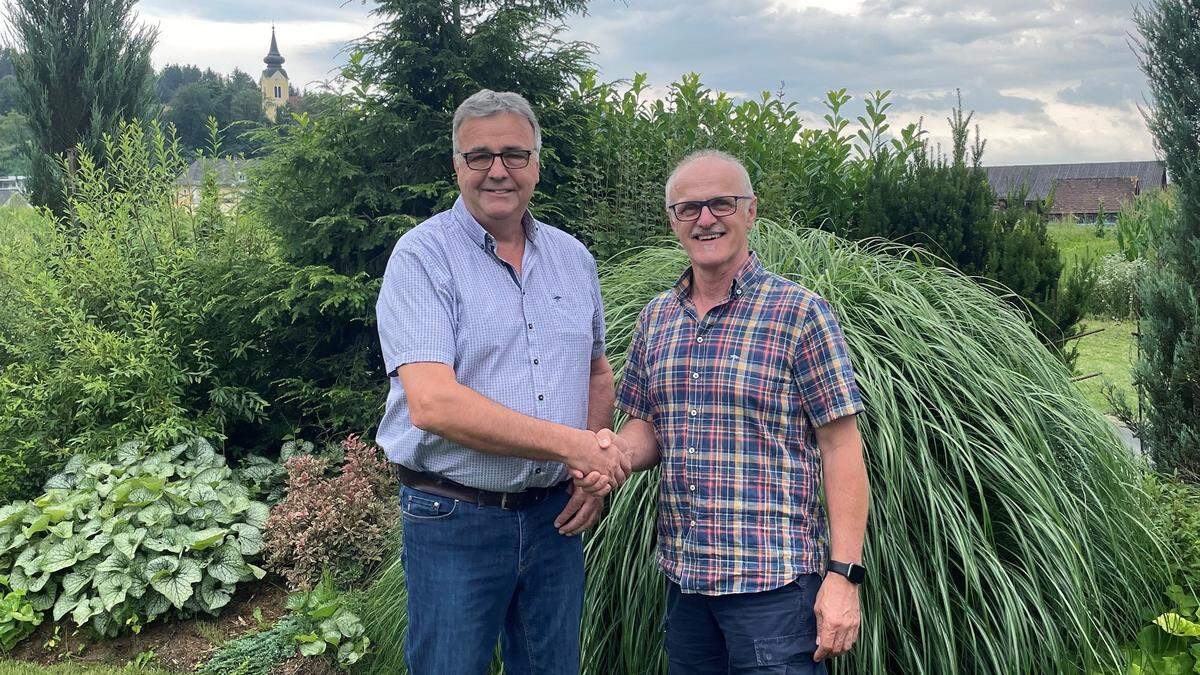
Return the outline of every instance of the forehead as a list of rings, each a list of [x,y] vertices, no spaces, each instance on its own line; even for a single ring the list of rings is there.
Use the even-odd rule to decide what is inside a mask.
[[[510,113],[503,113],[486,117],[470,118],[463,121],[458,130],[459,147],[463,151],[479,150],[532,149],[534,142],[533,130],[528,120],[518,115]]]
[[[736,167],[723,159],[706,157],[694,161],[679,170],[671,186],[670,201],[703,200],[718,196],[743,194],[745,187],[741,174]]]

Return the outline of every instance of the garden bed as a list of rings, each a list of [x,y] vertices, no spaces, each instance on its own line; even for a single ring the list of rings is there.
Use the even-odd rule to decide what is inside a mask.
[[[280,582],[266,580],[251,584],[223,609],[219,617],[200,617],[188,620],[155,622],[145,627],[138,634],[123,634],[113,639],[98,639],[76,628],[68,617],[60,622],[47,621],[9,655],[12,659],[44,665],[53,665],[68,661],[78,665],[100,664],[107,665],[124,665],[141,657],[146,663],[170,672],[192,672],[197,665],[205,661],[215,648],[228,640],[269,627],[287,612],[285,605],[287,591]]]

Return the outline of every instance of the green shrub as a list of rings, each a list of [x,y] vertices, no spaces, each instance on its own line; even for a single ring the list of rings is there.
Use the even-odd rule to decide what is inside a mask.
[[[231,471],[209,443],[200,438],[159,452],[133,441],[119,447],[111,464],[76,454],[61,472],[47,481],[45,494],[31,502],[15,502],[0,509],[0,570],[8,570],[11,588],[25,592],[35,610],[53,609],[54,621],[70,615],[78,626],[90,625],[102,636],[112,636],[127,628],[135,629],[173,610],[184,616],[200,613],[216,614],[229,601],[239,583],[266,573],[245,560],[262,549],[262,528],[268,517],[267,505],[249,500],[245,488],[233,480]]]
[[[130,437],[165,446],[195,436],[226,438],[238,446],[253,447],[290,429],[288,406],[267,407],[277,395],[271,382],[287,375],[295,352],[279,350],[256,320],[262,299],[291,281],[277,273],[270,238],[236,211],[180,208],[175,180],[187,165],[170,137],[157,127],[130,124],[103,145],[103,166],[84,151],[69,201],[75,218],[72,225],[41,219],[30,234],[0,241],[0,396],[0,501],[32,497],[43,480],[75,452],[114,448]]]
[[[8,578],[0,574],[0,654],[8,653],[20,642],[31,634],[42,621],[43,612],[34,609],[29,601],[25,599],[24,592],[8,589]]]
[[[1148,273],[1149,262],[1144,258],[1136,257],[1130,260],[1122,253],[1101,256],[1096,266],[1096,281],[1093,296],[1092,311],[1103,316],[1117,318],[1135,318],[1137,314],[1137,290],[1139,281]]]
[[[325,570],[331,570],[339,584],[351,583],[361,578],[370,566],[381,561],[386,550],[387,536],[399,520],[397,485],[388,463],[377,448],[351,436],[342,443],[346,457],[335,476],[327,476],[330,460],[310,455],[293,456],[284,463],[288,473],[287,496],[271,509],[265,532],[264,560],[269,569],[282,575],[293,589],[311,589],[320,581]]]
[[[287,440],[281,447],[278,461],[260,455],[252,454],[243,457],[235,471],[237,478],[247,489],[251,497],[272,506],[283,500],[286,495],[286,483],[287,471],[282,464],[295,456],[314,454],[315,445],[311,441],[301,440]]]
[[[345,596],[337,590],[331,574],[326,573],[312,590],[293,594],[288,599],[286,607],[305,619],[294,638],[299,645],[300,654],[311,657],[328,653],[331,657],[336,655],[336,662],[344,668],[355,664],[366,655],[370,645],[370,641],[359,618],[349,607]]]

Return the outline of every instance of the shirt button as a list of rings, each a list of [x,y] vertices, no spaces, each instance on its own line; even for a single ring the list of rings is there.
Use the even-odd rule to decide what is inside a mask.
[[[697,337],[696,341],[698,342],[696,343],[703,343],[704,339],[703,337]]]
[[[540,394],[537,397],[539,401],[543,401],[544,400],[544,396]]]
[[[695,527],[697,524],[698,523],[694,520],[690,521],[690,527]]]
[[[689,447],[687,451],[690,454],[694,454],[696,451],[695,447]]]
[[[543,470],[540,468],[536,468],[535,470],[535,474],[541,474]]]
[[[742,290],[738,289],[740,290],[735,291],[735,294],[739,296],[742,295]]]
[[[696,409],[691,409],[689,414],[693,417],[697,416],[698,412]]]
[[[536,358],[532,360],[534,365],[539,365],[539,359]]]
[[[532,325],[534,324],[530,323],[528,324],[527,325],[528,329],[532,330],[534,326]]]
[[[696,487],[693,483],[692,485],[689,485],[689,487],[690,491],[695,492],[697,488]]]
[[[693,372],[692,375],[692,379],[699,379],[700,376],[698,372]]]

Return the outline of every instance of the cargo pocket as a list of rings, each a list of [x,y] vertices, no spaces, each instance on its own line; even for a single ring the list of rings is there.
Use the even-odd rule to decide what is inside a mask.
[[[784,636],[754,639],[754,647],[757,666],[802,665],[811,664],[816,645],[814,632]]]

